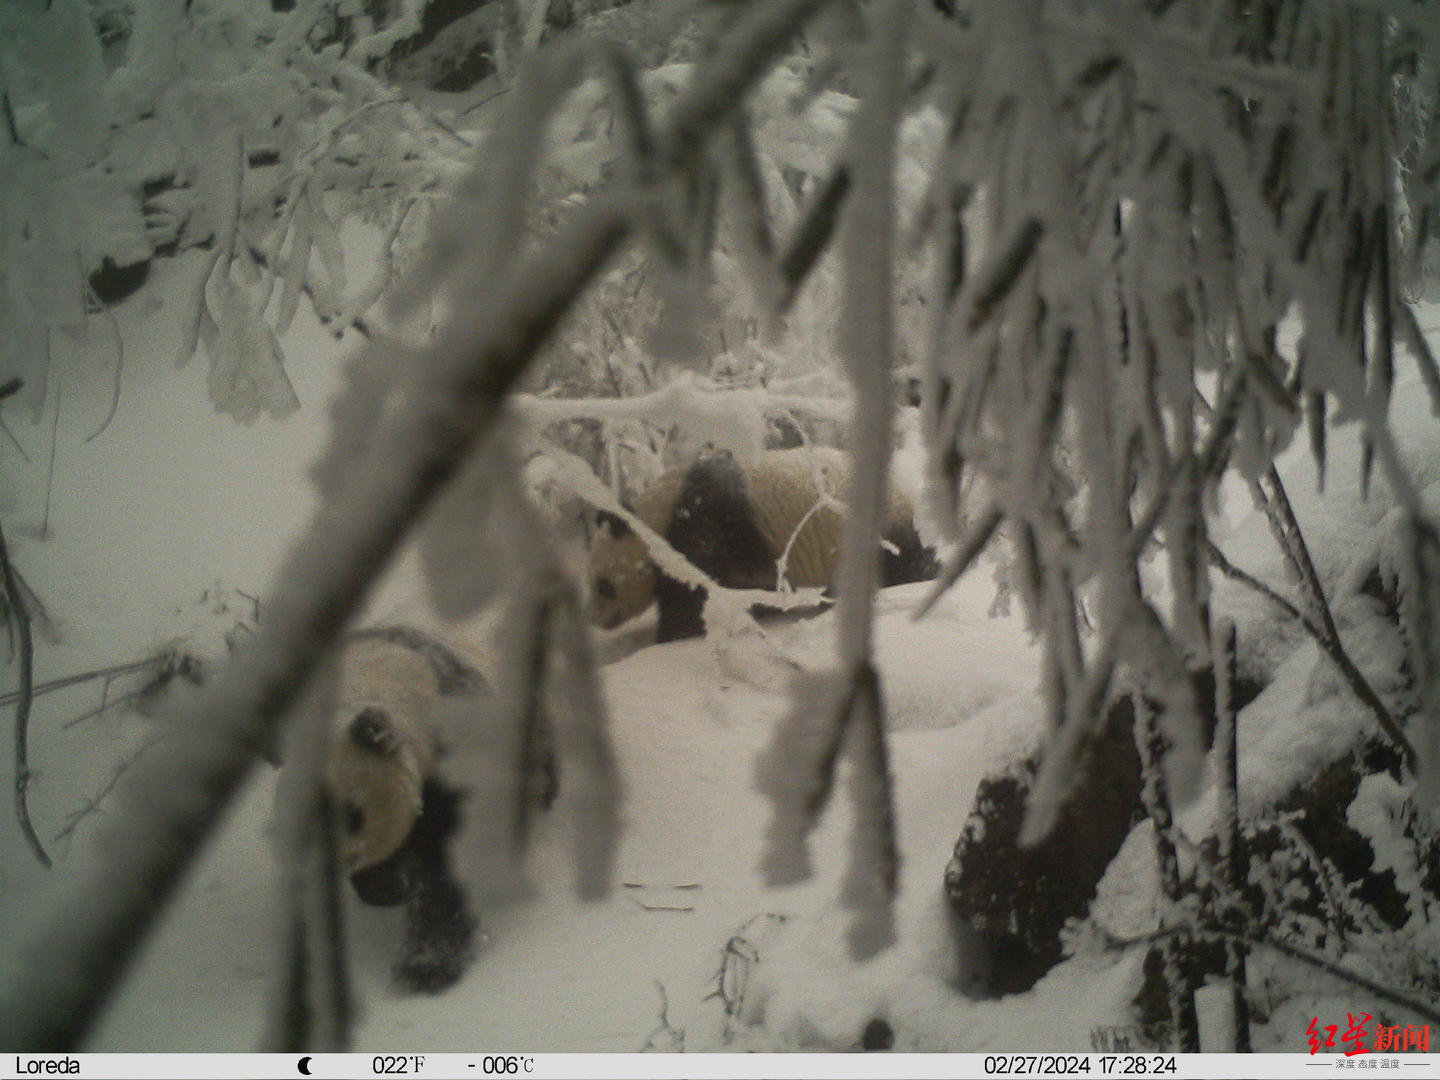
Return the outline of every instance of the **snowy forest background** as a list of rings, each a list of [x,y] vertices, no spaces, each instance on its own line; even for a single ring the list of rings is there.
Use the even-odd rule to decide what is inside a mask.
[[[0,1028],[6,1048],[991,1049],[1166,1047],[1307,1050],[1305,1026],[1369,1014],[1368,1036],[1440,1022],[1440,368],[1434,227],[1440,219],[1440,19],[1412,0],[772,0],[752,4],[609,0],[25,0],[0,6],[0,496],[15,808],[0,833]],[[464,982],[442,998],[402,997],[386,985],[388,914],[351,910],[342,950],[304,782],[284,785],[267,759],[305,760],[305,717],[322,715],[330,649],[351,621],[394,612],[464,628],[496,675],[495,725],[559,718],[563,798],[519,858],[484,797],[459,845],[492,940]],[[644,648],[642,632],[591,634],[579,584],[589,518],[707,445],[747,452],[792,439],[854,452],[837,606],[821,618],[756,626],[747,595],[712,589],[706,639]],[[873,548],[889,477],[917,493],[923,532],[944,554],[939,582],[875,593]],[[301,952],[314,963],[295,1000],[276,991]]]

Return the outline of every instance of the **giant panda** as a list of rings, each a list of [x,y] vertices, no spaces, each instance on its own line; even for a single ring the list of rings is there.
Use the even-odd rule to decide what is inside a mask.
[[[830,587],[837,568],[842,524],[841,514],[822,497],[843,498],[848,477],[848,457],[832,449],[799,448],[764,452],[743,463],[725,451],[702,455],[690,465],[664,473],[634,499],[633,513],[721,587],[777,590],[777,563],[786,549],[785,579],[791,587]],[[683,584],[658,570],[643,540],[616,515],[601,514],[590,550],[589,583],[592,622],[603,628],[613,628],[643,612],[653,600],[658,606],[657,643],[703,634],[704,590]],[[892,486],[889,495],[881,555],[884,586],[928,579],[936,573],[934,554],[917,536],[910,500]]]
[[[465,971],[475,951],[478,921],[450,864],[449,845],[458,829],[464,792],[442,777],[438,766],[447,749],[430,715],[442,698],[468,698],[481,705],[488,692],[486,679],[477,668],[441,639],[407,626],[379,626],[352,632],[342,644],[338,691],[327,751],[324,781],[332,804],[339,810],[339,859],[358,897],[367,904],[383,906],[405,905],[404,937],[394,972],[397,983],[408,990],[436,993],[455,983]],[[528,799],[547,807],[556,794],[556,770],[549,730],[543,727],[526,754],[531,767],[524,778]]]

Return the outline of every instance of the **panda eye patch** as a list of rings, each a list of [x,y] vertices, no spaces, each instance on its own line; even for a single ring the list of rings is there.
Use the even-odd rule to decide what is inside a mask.
[[[399,739],[391,723],[389,715],[382,709],[372,706],[367,706],[354,716],[349,725],[349,736],[355,745],[365,750],[383,754],[393,753],[398,747]]]
[[[596,582],[594,587],[597,595],[603,599],[609,600],[615,598],[615,589],[613,583],[607,578],[601,578]]]
[[[363,830],[365,823],[365,813],[361,806],[353,802],[347,802],[344,807],[344,828],[348,834],[357,834]]]

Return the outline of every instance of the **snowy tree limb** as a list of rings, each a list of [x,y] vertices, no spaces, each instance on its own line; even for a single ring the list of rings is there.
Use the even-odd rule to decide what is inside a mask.
[[[598,198],[538,251],[526,254],[433,344],[418,407],[398,420],[388,467],[346,476],[343,492],[326,500],[283,566],[265,629],[195,700],[178,704],[174,735],[141,762],[127,812],[109,844],[96,845],[104,860],[31,911],[16,931],[20,954],[0,985],[0,1043],[36,1051],[74,1047],[81,1041],[190,862],[254,763],[254,747],[270,742],[330,645],[337,639],[412,525],[456,471],[462,458],[498,420],[502,403],[567,308],[623,242],[632,225],[612,202]],[[662,139],[667,159],[682,160],[700,146],[823,0],[787,0],[746,8],[669,114]]]
[[[891,452],[892,401],[889,377],[894,355],[894,161],[904,98],[903,69],[910,19],[904,0],[888,0],[869,9],[871,39],[868,46],[866,89],[849,131],[847,155],[853,172],[854,196],[847,207],[841,238],[846,297],[839,346],[857,400],[850,479],[838,571],[837,651],[841,677],[854,680],[848,718],[837,715],[833,721],[841,731],[850,719],[854,766],[851,791],[860,807],[852,832],[850,861],[844,891],[846,904],[857,913],[848,935],[850,954],[860,960],[874,955],[896,940],[891,905],[898,882],[898,853],[880,681],[871,659],[874,599],[880,576],[874,541],[883,531]]]

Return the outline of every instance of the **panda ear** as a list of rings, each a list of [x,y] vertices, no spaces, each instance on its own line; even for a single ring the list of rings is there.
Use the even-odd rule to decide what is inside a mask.
[[[596,525],[597,531],[608,530],[612,536],[618,539],[627,535],[632,531],[628,523],[621,517],[611,512],[604,510],[598,510],[596,517]]]
[[[356,746],[363,750],[388,756],[398,751],[400,744],[400,738],[388,714],[382,708],[367,706],[354,716],[349,725],[349,737]]]

